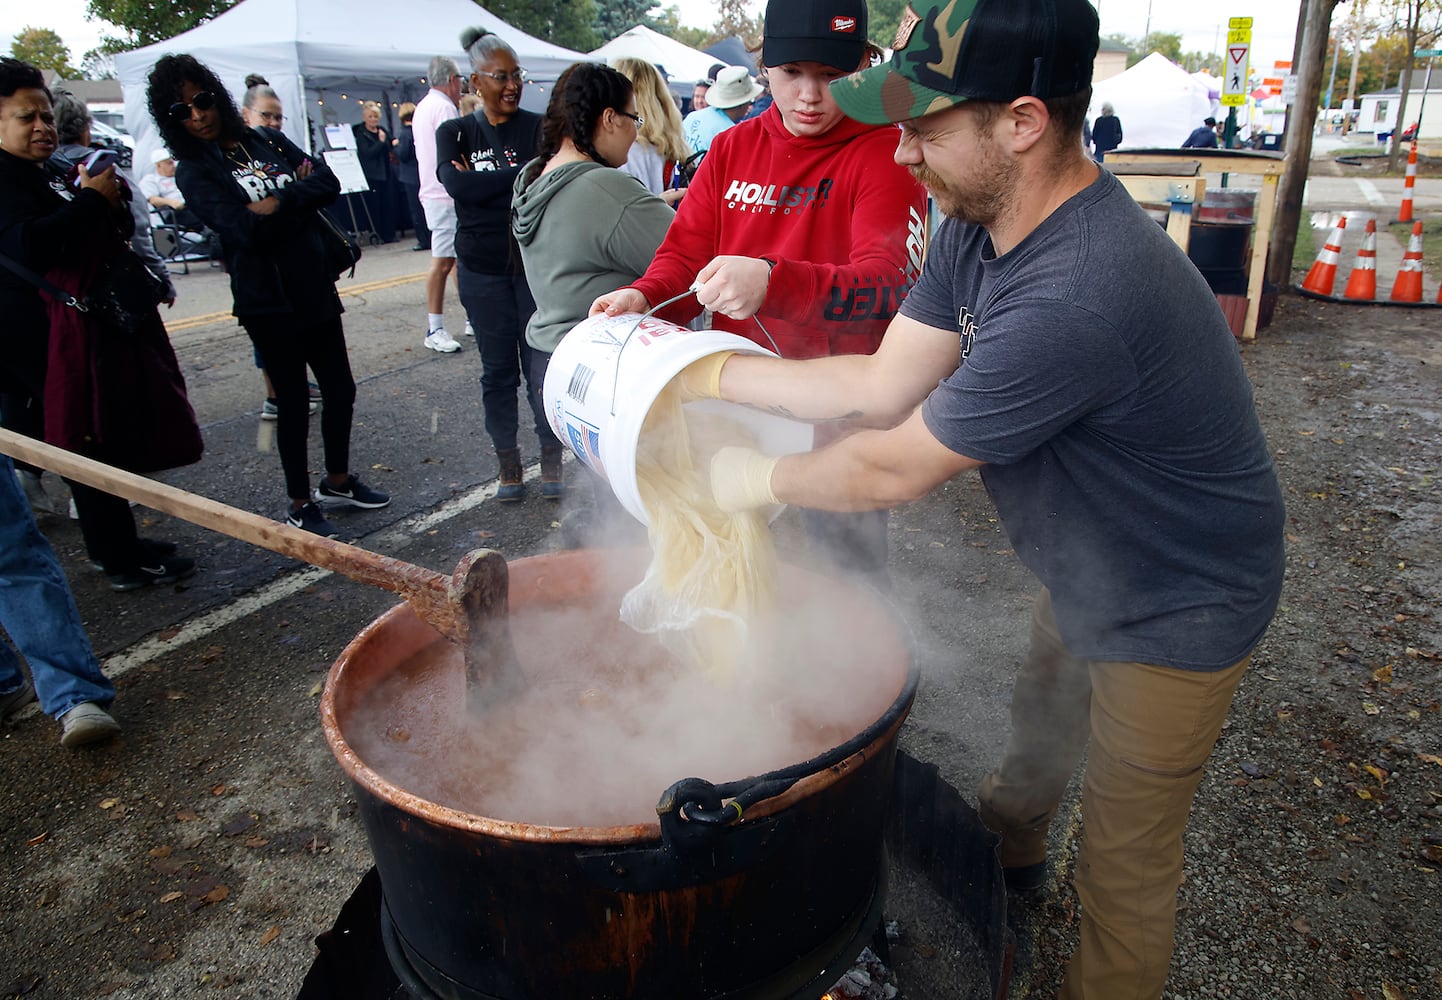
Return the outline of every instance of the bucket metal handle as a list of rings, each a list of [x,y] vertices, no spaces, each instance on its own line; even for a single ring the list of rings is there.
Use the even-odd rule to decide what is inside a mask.
[[[697,287],[693,287],[652,307],[638,317],[622,339],[620,349],[617,353],[616,362],[613,372],[613,382],[610,415],[616,417],[616,402],[619,383],[619,370],[624,350],[632,336],[643,322],[659,310],[695,293]],[[781,353],[777,344],[760,320],[759,316],[753,315],[753,319],[766,337],[776,355],[780,357]]]

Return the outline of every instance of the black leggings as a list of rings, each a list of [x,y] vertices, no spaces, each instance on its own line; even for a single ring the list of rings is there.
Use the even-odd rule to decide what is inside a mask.
[[[309,393],[306,369],[309,365],[322,394],[321,426],[326,472],[341,475],[349,473],[349,443],[356,390],[350,367],[340,316],[308,321],[287,315],[255,317],[242,321],[275,388],[277,409],[276,438],[289,498],[296,501],[309,500],[311,493],[307,456]]]

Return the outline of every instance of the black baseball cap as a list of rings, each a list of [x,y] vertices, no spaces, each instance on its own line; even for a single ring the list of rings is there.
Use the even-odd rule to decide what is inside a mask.
[[[772,67],[794,62],[815,61],[849,73],[861,64],[867,41],[868,14],[865,0],[769,0],[765,14],[762,60],[763,66]]]
[[[967,100],[1010,101],[1026,95],[1046,99],[1078,93],[1091,86],[1093,64],[1099,45],[1099,19],[1093,6],[1086,0],[913,0],[900,21],[890,61],[833,82],[831,90],[839,106],[850,118],[869,123],[900,122],[937,112]]]

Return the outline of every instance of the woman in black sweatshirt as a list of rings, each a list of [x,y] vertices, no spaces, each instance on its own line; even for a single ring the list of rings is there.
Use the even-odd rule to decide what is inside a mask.
[[[513,48],[493,33],[472,27],[460,36],[472,62],[471,86],[483,102],[475,113],[441,124],[436,133],[437,176],[455,202],[458,224],[455,242],[460,298],[477,337],[482,363],[482,398],[485,426],[499,457],[498,501],[519,501],[524,495],[521,458],[518,446],[519,410],[516,393],[523,379],[541,446],[541,493],[545,499],[558,500],[564,494],[562,447],[545,418],[541,385],[531,377],[531,350],[525,339],[525,328],[536,307],[510,229],[511,190],[521,166],[535,156],[540,136],[540,116],[519,108],[524,79]]]
[[[318,490],[320,498],[367,509],[387,506],[391,498],[364,485],[350,472],[349,447],[355,391],[341,321],[342,308],[327,261],[325,240],[331,237],[318,214],[338,197],[339,181],[323,162],[313,162],[279,130],[246,127],[231,96],[214,72],[190,55],[166,55],[157,61],[149,77],[147,103],[163,139],[177,159],[176,179],[189,207],[219,236],[234,298],[233,310],[258,350],[276,390],[278,414],[276,436],[290,502],[287,524],[331,538],[339,534],[311,498],[307,454],[309,408],[307,366],[313,371],[325,400],[321,421],[326,471]]]

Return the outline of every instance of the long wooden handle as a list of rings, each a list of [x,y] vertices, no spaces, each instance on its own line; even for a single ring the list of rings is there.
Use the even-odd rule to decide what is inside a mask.
[[[453,641],[465,641],[465,622],[457,622],[458,610],[450,592],[451,578],[425,568],[301,530],[111,466],[0,428],[0,452],[111,494],[117,495],[201,526],[302,561],[334,571],[349,578],[396,593],[413,606],[417,614]]]

